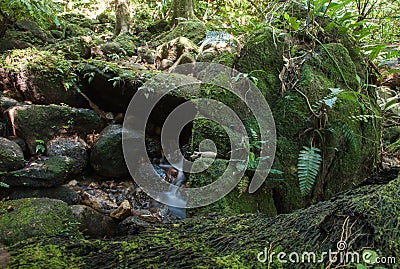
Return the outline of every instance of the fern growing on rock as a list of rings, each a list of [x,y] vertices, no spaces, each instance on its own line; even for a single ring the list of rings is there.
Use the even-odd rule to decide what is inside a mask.
[[[320,153],[320,149],[315,147],[308,147],[304,146],[300,152],[298,158],[298,178],[301,195],[305,196],[309,194],[314,184],[316,178],[318,174],[322,160]]]

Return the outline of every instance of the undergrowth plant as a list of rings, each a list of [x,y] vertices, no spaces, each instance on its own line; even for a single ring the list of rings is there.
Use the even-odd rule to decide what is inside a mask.
[[[60,23],[57,17],[57,13],[59,10],[58,6],[53,1],[49,0],[2,0],[0,3],[0,39],[5,35],[7,28],[18,20],[25,19],[30,19],[35,21],[41,26],[45,26],[46,23],[53,23],[59,27]]]

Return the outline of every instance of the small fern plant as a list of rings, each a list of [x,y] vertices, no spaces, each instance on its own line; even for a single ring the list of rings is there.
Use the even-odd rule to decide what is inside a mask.
[[[315,182],[315,180],[319,172],[320,167],[322,160],[322,158],[320,153],[320,149],[315,147],[309,147],[303,146],[303,148],[300,152],[298,158],[298,178],[300,190],[303,197],[309,194]]]

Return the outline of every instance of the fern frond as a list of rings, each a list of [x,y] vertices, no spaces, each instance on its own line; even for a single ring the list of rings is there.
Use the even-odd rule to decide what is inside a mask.
[[[309,194],[314,184],[316,178],[319,172],[320,167],[322,160],[320,153],[320,149],[315,147],[308,147],[304,146],[300,152],[298,158],[298,178],[301,195],[305,196]]]
[[[0,188],[9,188],[10,186],[9,185],[5,183],[0,181]]]
[[[339,130],[344,137],[349,143],[352,149],[356,151],[358,150],[359,146],[359,144],[356,136],[351,128],[344,124],[339,124],[337,125]]]

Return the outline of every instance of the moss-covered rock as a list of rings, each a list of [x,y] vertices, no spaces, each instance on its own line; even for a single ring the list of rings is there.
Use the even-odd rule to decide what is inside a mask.
[[[58,186],[64,183],[70,173],[74,163],[72,159],[65,156],[52,156],[54,157],[43,158],[32,161],[25,167],[19,170],[14,171],[7,173],[2,176],[4,182],[11,186],[23,187],[51,187]]]
[[[68,138],[56,138],[50,141],[46,145],[46,152],[47,156],[66,156],[74,160],[74,164],[71,170],[71,173],[77,175],[82,173],[86,169],[88,162],[89,157],[88,152],[89,147],[84,140],[76,138],[66,137]]]
[[[41,237],[75,233],[75,229],[74,224],[75,220],[70,208],[67,204],[59,200],[43,198],[28,198],[14,201],[8,201],[0,203],[0,242],[7,245],[16,243],[23,240],[33,237]]]
[[[24,163],[24,155],[22,150],[20,146],[16,143],[5,138],[1,137],[0,138],[0,173],[2,172],[6,172],[19,169],[23,167]]]
[[[276,156],[273,168],[283,172],[284,183],[273,184],[273,199],[269,198],[272,207],[276,206],[277,212],[287,213],[306,204],[327,198],[356,184],[372,170],[376,159],[380,130],[379,112],[373,95],[369,96],[367,90],[361,89],[360,78],[357,67],[345,46],[339,43],[320,44],[313,55],[308,56],[298,71],[299,75],[295,88],[291,89],[284,88],[280,79],[284,65],[283,57],[287,42],[280,39],[279,30],[267,28],[252,37],[242,49],[240,58],[235,61],[239,70],[256,78],[257,86],[269,104],[276,124],[277,138]],[[299,153],[303,146],[309,146],[311,142],[322,150],[323,161],[312,194],[304,199],[298,190],[297,166]],[[200,119],[193,122],[192,148],[196,151],[202,140],[209,139],[214,141],[219,154],[226,157],[230,150],[230,144],[227,134],[221,127],[209,120]],[[220,100],[232,108],[242,120],[248,133],[257,132],[257,123],[237,97],[223,90],[208,86],[198,93],[199,96]],[[272,196],[270,188],[264,188],[265,196]],[[247,203],[256,198],[248,195]],[[250,140],[251,143],[258,142]]]
[[[128,176],[129,172],[126,166],[122,148],[122,125],[110,125],[103,130],[95,144],[90,157],[90,161],[91,165],[96,173],[102,176],[111,177],[115,178]]]
[[[11,97],[21,101],[29,101],[35,104],[66,104],[77,107],[87,107],[87,101],[79,94],[75,90],[77,87],[77,78],[74,72],[74,64],[70,61],[66,60],[62,54],[55,54],[50,51],[41,51],[34,48],[30,48],[22,50],[14,50],[0,58],[0,90],[5,91]]]
[[[268,216],[275,216],[277,213],[272,196],[272,189],[269,189],[265,186],[254,193],[250,194],[246,191],[249,184],[249,178],[245,175],[241,180],[237,186],[227,195],[216,202],[207,206],[190,210],[188,215],[206,214],[210,212],[222,212],[229,215],[233,215],[250,212],[261,212]],[[228,167],[228,160],[216,159],[204,172],[191,174],[189,180],[188,180],[190,187],[201,187],[216,181],[225,171]]]
[[[206,27],[204,23],[198,20],[189,20],[187,21],[180,21],[172,31],[168,32],[166,36],[161,39],[161,42],[167,42],[180,36],[185,37],[191,40],[196,44],[198,44],[206,35]],[[156,43],[158,43],[157,40]]]
[[[46,143],[58,136],[68,136],[79,135],[77,136],[85,140],[87,135],[100,132],[105,127],[105,123],[103,121],[94,111],[86,109],[78,109],[65,106],[56,106],[26,105],[24,106],[15,106],[7,111],[8,122],[10,126],[7,128],[10,130],[14,130],[18,136],[24,138],[31,154],[36,154],[36,147],[39,139],[42,143]]]
[[[148,79],[155,75],[155,73],[150,71],[144,71],[134,67],[122,67],[117,64],[99,60],[94,60],[79,67],[81,76],[84,78],[82,82],[82,92],[86,94],[90,100],[94,103],[101,109],[108,112],[125,112],[133,96],[137,91],[139,87],[143,85]]]

